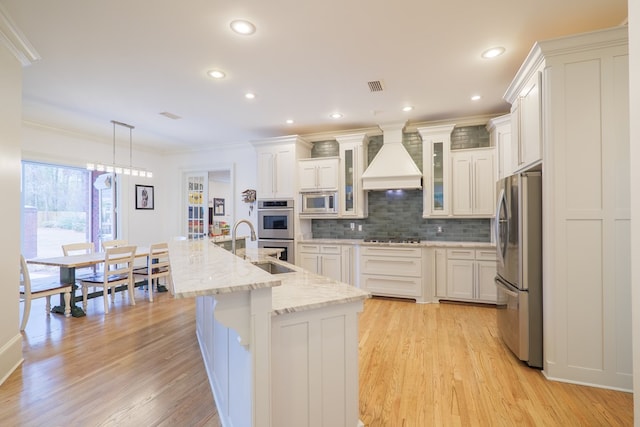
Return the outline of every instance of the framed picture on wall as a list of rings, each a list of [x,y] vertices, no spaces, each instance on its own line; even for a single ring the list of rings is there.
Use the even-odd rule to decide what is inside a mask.
[[[136,197],[135,199],[136,209],[154,209],[154,187],[145,185],[136,185]]]
[[[225,199],[221,198],[214,198],[213,201],[213,212],[214,216],[224,216],[225,214]]]

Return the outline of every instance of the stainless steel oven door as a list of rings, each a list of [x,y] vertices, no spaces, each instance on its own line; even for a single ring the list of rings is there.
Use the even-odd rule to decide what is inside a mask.
[[[270,209],[258,210],[258,235],[259,239],[294,239],[293,216],[293,209],[286,208],[284,209]]]
[[[520,360],[529,361],[529,317],[528,292],[519,290],[511,286],[496,276],[495,282],[497,287],[497,322],[499,331],[503,341]]]
[[[265,239],[258,239],[258,248],[268,248],[283,249],[283,251],[278,257],[279,260],[285,261],[291,264],[294,264],[294,241],[292,240]]]

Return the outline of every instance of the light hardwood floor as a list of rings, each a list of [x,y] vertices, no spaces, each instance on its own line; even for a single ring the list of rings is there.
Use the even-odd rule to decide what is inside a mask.
[[[547,381],[540,372],[523,366],[503,346],[496,335],[495,312],[493,308],[447,304],[424,305],[396,300],[373,299],[366,301],[360,322],[360,417],[367,426],[507,426],[520,425],[543,426],[609,426],[633,424],[632,394]],[[119,295],[108,316],[103,315],[101,299],[90,300],[87,317],[67,319],[58,315],[45,316],[42,305],[35,304],[24,337],[24,363],[0,388],[0,426],[216,426],[220,425],[195,336],[194,300],[176,300],[166,293],[158,295],[150,304],[140,290],[136,290],[136,306],[131,306]]]

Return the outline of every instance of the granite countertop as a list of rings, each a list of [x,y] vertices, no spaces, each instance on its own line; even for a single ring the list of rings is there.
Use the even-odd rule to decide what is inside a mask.
[[[489,242],[464,242],[442,241],[431,241],[423,240],[418,243],[398,243],[376,242],[366,242],[362,239],[341,239],[319,238],[311,238],[309,239],[302,239],[297,241],[298,243],[315,244],[347,244],[356,245],[379,246],[415,247],[437,247],[452,248],[456,247],[469,248],[495,248],[495,243]]]
[[[249,248],[237,251],[237,256],[204,239],[197,241],[178,241],[170,243],[170,253],[175,296],[181,298],[220,294],[268,287],[272,287],[272,307],[274,315],[310,310],[335,304],[346,303],[370,298],[370,293],[349,285],[307,271],[299,267],[272,257],[281,249],[265,249]],[[284,266],[294,271],[287,273],[271,274],[252,264],[266,261]]]

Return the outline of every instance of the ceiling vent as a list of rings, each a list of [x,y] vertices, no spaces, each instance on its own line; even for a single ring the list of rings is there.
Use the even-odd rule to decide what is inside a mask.
[[[383,83],[382,81],[378,80],[374,81],[370,81],[369,80],[368,85],[370,92],[380,92],[384,90]]]

